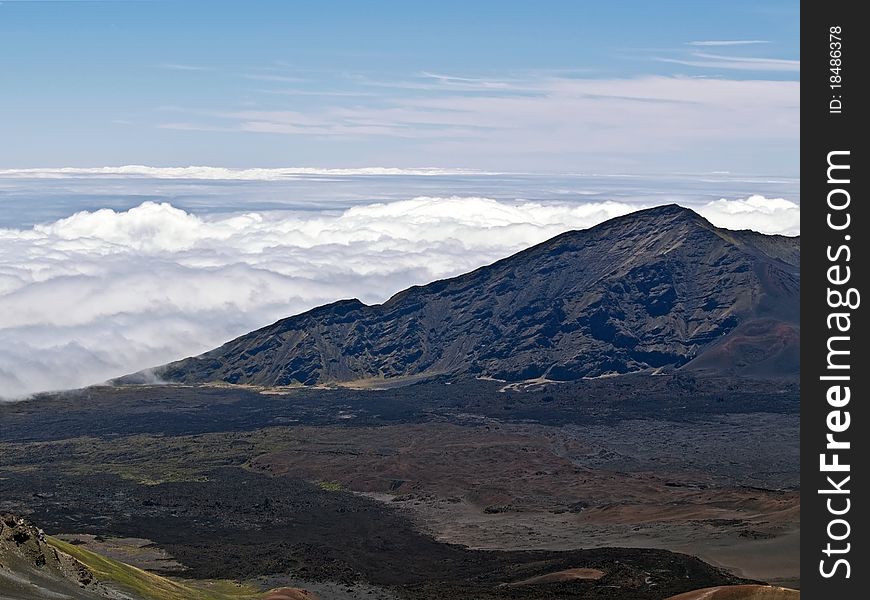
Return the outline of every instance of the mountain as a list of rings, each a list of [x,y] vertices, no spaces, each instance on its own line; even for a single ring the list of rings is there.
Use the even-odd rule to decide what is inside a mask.
[[[567,380],[665,367],[702,370],[722,374],[769,376],[797,375],[799,364],[799,239],[717,228],[689,209],[670,204],[633,213],[585,230],[571,231],[468,274],[404,290],[382,304],[369,306],[353,299],[322,306],[239,337],[214,350],[154,369],[152,374],[169,382],[195,383],[214,382],[276,386],[423,377],[428,375],[483,376],[512,381],[532,379]],[[142,374],[119,379],[126,384],[143,380]]]

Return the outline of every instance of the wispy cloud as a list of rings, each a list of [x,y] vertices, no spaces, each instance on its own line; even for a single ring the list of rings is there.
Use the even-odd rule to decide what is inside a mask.
[[[199,66],[195,65],[181,64],[170,63],[168,64],[161,64],[156,66],[161,69],[180,71],[203,72],[210,72],[216,70],[211,67]]]
[[[708,47],[723,46],[739,46],[748,45],[765,44],[772,43],[768,40],[704,40],[702,41],[693,41],[687,42],[687,45]]]
[[[313,90],[289,89],[257,89],[252,91],[259,93],[266,94],[286,96],[299,96],[342,97],[350,98],[351,97],[361,98],[368,97],[374,97],[378,95],[372,92],[358,91]]]
[[[763,71],[772,72],[800,72],[800,60],[758,57],[743,57],[712,54],[698,52],[691,55],[693,58],[686,59],[658,57],[654,60],[662,62],[702,68],[709,68],[735,70]]]
[[[424,71],[420,74],[426,78],[433,79],[441,83],[449,85],[453,85],[481,87],[485,89],[505,89],[510,87],[510,84],[504,81],[493,81],[485,79],[453,76],[442,74],[438,74]]]
[[[347,79],[352,83],[358,85],[390,89],[398,91],[427,91],[435,93],[480,92],[489,95],[495,94],[516,95],[545,91],[541,86],[546,76],[544,73],[533,73],[523,77],[506,77],[496,78],[472,77],[441,74],[424,71],[419,73],[416,77],[403,79],[375,79],[359,74],[348,74]]]
[[[789,81],[739,80],[680,77],[647,77],[632,79],[573,79],[549,77],[523,83],[540,91],[533,95],[500,94],[486,95],[455,93],[383,95],[366,102],[344,102],[341,98],[294,110],[249,110],[192,112],[183,119],[162,127],[311,136],[386,137],[405,139],[417,144],[437,144],[440,155],[467,156],[480,154],[498,156],[521,151],[571,156],[577,153],[642,153],[648,148],[676,151],[710,143],[797,142],[799,133],[799,82]]]
[[[156,126],[160,129],[183,131],[218,132],[233,132],[239,130],[235,127],[224,125],[224,126],[194,122],[175,121],[171,122],[162,122]]]
[[[292,83],[303,83],[311,80],[295,76],[284,75],[265,73],[242,73],[240,76],[246,79],[261,81]]]

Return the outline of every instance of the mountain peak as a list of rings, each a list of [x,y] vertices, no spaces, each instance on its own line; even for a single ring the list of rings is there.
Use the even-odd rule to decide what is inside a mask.
[[[694,210],[675,203],[669,203],[637,211],[637,213],[660,214],[679,214],[689,216],[701,217]]]
[[[693,210],[675,203],[671,203],[635,211],[622,216],[611,219],[605,222],[613,226],[626,226],[636,221],[653,222],[658,222],[662,224],[689,223],[699,224],[708,229],[718,229],[705,218]]]

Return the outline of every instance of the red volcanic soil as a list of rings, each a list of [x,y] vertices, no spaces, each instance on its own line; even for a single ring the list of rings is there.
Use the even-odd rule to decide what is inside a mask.
[[[758,585],[735,585],[733,586],[720,586],[695,590],[670,597],[665,600],[798,600],[800,596],[800,591],[781,587]]]
[[[582,580],[597,580],[602,578],[606,574],[602,571],[594,568],[572,568],[560,571],[529,578],[524,580],[509,584],[510,587],[518,586],[567,582]]]
[[[758,319],[742,324],[716,345],[687,364],[684,368],[691,370],[738,373],[743,375],[766,376],[799,372],[800,329],[794,325],[774,319]]]
[[[305,590],[294,588],[279,588],[269,592],[264,596],[262,600],[317,600],[316,596]]]

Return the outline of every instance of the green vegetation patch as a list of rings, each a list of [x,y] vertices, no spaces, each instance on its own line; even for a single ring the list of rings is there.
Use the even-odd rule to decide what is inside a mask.
[[[319,488],[326,491],[335,492],[339,492],[343,490],[343,486],[339,482],[329,481],[318,481],[317,484]]]
[[[53,537],[47,537],[47,542],[57,549],[72,556],[87,567],[100,581],[113,583],[149,600],[255,600],[264,594],[252,586],[223,580],[211,581],[178,581],[166,578],[106,557],[79,546],[68,543]]]

